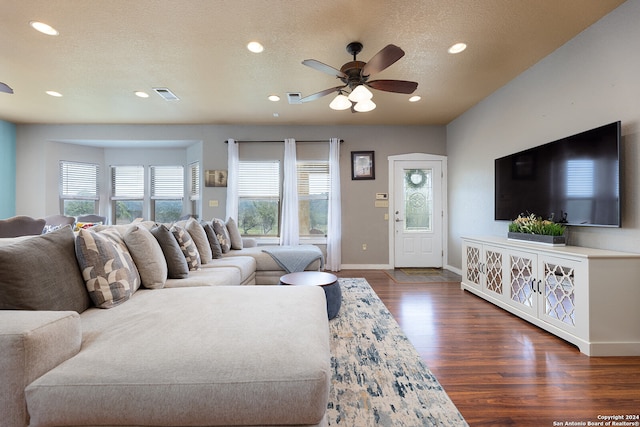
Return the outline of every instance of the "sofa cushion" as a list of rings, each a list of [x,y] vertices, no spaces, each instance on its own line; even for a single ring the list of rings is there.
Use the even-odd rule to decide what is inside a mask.
[[[324,292],[318,287],[258,287],[222,286],[138,291],[127,303],[109,311],[90,309],[82,315],[84,341],[79,354],[40,377],[26,388],[26,397],[31,417],[31,425],[245,425],[311,425],[320,423],[326,411],[331,377],[328,324]],[[153,328],[149,328],[149,319],[153,319]]]
[[[210,263],[202,266],[202,270],[215,270],[221,268],[229,268],[229,267],[237,269],[240,273],[240,283],[245,283],[253,276],[256,271],[256,261],[253,257],[247,256],[232,256],[214,260]]]
[[[175,225],[170,228],[184,256],[190,271],[198,270],[200,268],[201,262],[200,256],[196,245],[188,232],[180,226]]]
[[[212,253],[212,259],[217,259],[222,258],[222,249],[218,240],[215,232],[213,228],[212,224],[204,221],[201,223],[206,234]]]
[[[142,285],[147,288],[153,289],[162,288],[168,276],[168,270],[167,263],[161,248],[158,242],[147,228],[142,226],[134,225],[127,231],[123,237],[126,244],[139,272]]]
[[[197,248],[200,258],[202,264],[208,264],[212,259],[212,254],[210,245],[205,231],[201,224],[194,218],[190,218],[186,223],[184,227],[191,237],[195,244]]]
[[[97,308],[110,308],[118,305],[128,300],[135,290],[139,287],[140,281],[139,273],[128,252],[123,251],[121,247],[104,234],[91,231],[81,228],[76,239],[76,255],[90,296]]]
[[[218,218],[214,218],[212,221],[213,228],[220,244],[223,254],[228,253],[231,247],[230,237],[226,225],[224,221]]]
[[[235,250],[239,250],[243,248],[243,244],[242,237],[240,233],[236,222],[233,218],[229,217],[226,223],[227,230],[229,234],[230,240],[230,247]]]
[[[74,233],[69,225],[62,228],[46,234],[19,239],[10,245],[0,247],[0,309],[27,310],[51,310],[55,311],[66,310],[81,313],[92,305],[80,271],[75,254]]]
[[[189,268],[185,258],[172,232],[163,224],[160,225],[149,230],[158,242],[164,255],[167,264],[168,272],[168,278],[175,279],[182,279],[188,277],[189,273]]]
[[[189,272],[189,277],[182,279],[168,279],[165,284],[165,288],[190,287],[228,286],[233,285],[240,285],[242,282],[241,272],[239,269],[232,267],[228,267],[224,268],[205,268]]]

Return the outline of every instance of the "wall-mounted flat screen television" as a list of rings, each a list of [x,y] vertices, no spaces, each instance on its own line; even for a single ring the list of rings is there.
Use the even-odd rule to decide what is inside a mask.
[[[620,143],[621,123],[618,121],[549,143],[496,159],[495,164],[495,220],[512,220],[521,214],[534,214],[571,225],[621,227],[620,174]]]

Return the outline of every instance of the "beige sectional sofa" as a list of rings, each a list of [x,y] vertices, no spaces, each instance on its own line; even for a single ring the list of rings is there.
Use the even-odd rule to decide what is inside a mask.
[[[183,279],[166,279],[169,269],[161,249],[154,245],[149,223],[126,227],[106,227],[74,234],[68,227],[40,236],[0,240],[0,383],[0,410],[3,426],[93,426],[97,425],[154,426],[325,426],[330,376],[329,334],[324,291],[315,287],[249,286],[256,282],[256,269],[263,253],[209,260]],[[100,251],[111,254],[96,262],[92,257]]]

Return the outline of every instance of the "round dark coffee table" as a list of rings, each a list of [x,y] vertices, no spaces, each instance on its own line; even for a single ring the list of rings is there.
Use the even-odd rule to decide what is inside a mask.
[[[302,272],[297,272],[284,275],[280,278],[280,285],[303,286],[321,286],[325,293],[327,304],[327,311],[329,320],[335,318],[340,310],[342,297],[341,290],[337,277],[330,273],[315,271],[306,271]]]

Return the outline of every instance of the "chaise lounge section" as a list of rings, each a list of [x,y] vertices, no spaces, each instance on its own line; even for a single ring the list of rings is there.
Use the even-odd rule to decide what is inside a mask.
[[[0,409],[3,414],[3,425],[20,426],[146,425],[151,426],[325,426],[330,376],[329,332],[324,291],[316,287],[254,286],[215,286],[204,278],[222,274],[234,282],[225,285],[240,285],[243,271],[257,264],[253,257],[237,257],[243,260],[236,265],[231,257],[220,259],[221,265],[188,272],[203,281],[188,283],[188,279],[167,279],[161,288],[144,288],[145,282],[153,286],[157,260],[149,253],[146,266],[140,244],[129,256],[119,252],[104,265],[87,267],[86,247],[100,246],[102,237],[120,235],[125,243],[135,230],[148,238],[151,232],[140,225],[123,230],[110,227],[99,232],[83,230],[76,237],[68,227],[40,236],[0,242],[0,388]],[[103,272],[118,279],[107,288],[118,302],[97,308],[94,288],[86,287]],[[117,297],[124,294],[126,259],[135,260],[140,280],[128,279],[130,293],[120,301]]]

